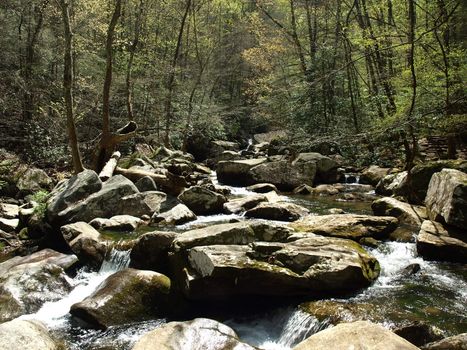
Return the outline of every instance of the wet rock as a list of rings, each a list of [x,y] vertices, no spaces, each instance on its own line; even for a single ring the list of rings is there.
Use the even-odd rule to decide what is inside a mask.
[[[425,201],[428,214],[431,220],[437,221],[463,229],[467,229],[467,174],[463,172],[453,169],[444,169],[440,172],[432,175]]]
[[[376,186],[375,191],[378,194],[386,196],[390,196],[395,194],[399,195],[402,191],[402,187],[407,177],[407,170],[402,172],[396,173],[388,175],[381,179]]]
[[[326,195],[330,196],[339,194],[341,192],[338,187],[331,185],[320,185],[313,189],[313,193],[319,195]]]
[[[230,214],[237,214],[242,212],[253,208],[262,202],[268,201],[267,197],[263,195],[257,194],[259,195],[253,195],[242,198],[235,199],[231,200],[224,204],[224,211]]]
[[[8,232],[14,232],[17,228],[19,224],[19,219],[12,219],[0,218],[0,229],[5,231]]]
[[[283,225],[260,222],[247,222],[243,222],[214,225],[200,229],[192,230],[179,234],[172,244],[175,251],[179,251],[188,249],[197,246],[217,245],[221,244],[226,245],[244,245],[258,241],[270,241],[285,242],[293,232]]]
[[[136,229],[145,222],[139,218],[129,215],[117,215],[109,219],[103,218],[97,218],[92,220],[89,224],[93,227],[97,229],[103,230],[118,231],[127,231],[127,232],[136,230]]]
[[[415,263],[407,266],[402,270],[402,275],[405,277],[411,276],[415,274],[420,271],[421,267],[419,264]]]
[[[13,219],[18,218],[19,214],[19,206],[15,204],[4,203],[0,203],[0,217],[7,219]]]
[[[42,169],[34,168],[29,168],[20,176],[16,185],[21,194],[30,194],[42,190],[50,190],[53,184],[52,180]]]
[[[158,191],[157,186],[153,179],[151,177],[147,176],[143,177],[136,182],[135,185],[138,189],[140,192],[151,191]]]
[[[264,219],[268,220],[287,221],[295,221],[306,215],[310,214],[309,213],[308,209],[305,208],[296,204],[280,202],[276,203],[261,203],[255,207],[245,212],[245,217]]]
[[[151,270],[163,273],[167,273],[169,269],[168,254],[171,246],[178,234],[173,232],[157,231],[153,231],[142,235],[137,241],[131,251],[130,258],[130,266],[134,268],[145,270]]]
[[[72,191],[70,200],[63,200],[63,193],[57,195],[58,200],[50,202],[48,209],[48,215],[53,221],[57,221],[63,224],[81,221],[88,222],[97,217],[106,218],[121,214],[126,214],[122,210],[122,198],[139,192],[135,185],[129,180],[120,174],[112,177],[102,185],[101,189],[80,200],[71,202],[71,199],[78,197],[75,192],[82,195],[82,188]],[[65,194],[68,190],[68,187],[65,187]],[[91,188],[97,187],[95,184]],[[65,209],[60,209],[63,205]]]
[[[174,207],[168,211],[160,214],[156,214],[152,217],[151,221],[162,225],[178,225],[186,223],[197,219],[197,217],[185,204],[179,204]]]
[[[331,214],[344,214],[346,213],[343,209],[339,208],[330,208],[332,209],[328,209],[328,213]]]
[[[83,264],[88,265],[96,269],[100,267],[105,258],[108,248],[107,242],[103,241],[100,236],[100,233],[87,223],[82,222],[72,224],[61,227],[61,230],[64,237],[69,243],[70,248]]]
[[[278,192],[277,188],[273,184],[267,183],[261,183],[253,185],[247,187],[247,190],[258,193],[267,193],[272,191],[274,192]]]
[[[382,349],[389,350],[415,350],[419,348],[390,331],[379,325],[366,321],[359,321],[351,323],[344,323],[317,333],[308,338],[292,349],[295,350],[328,350],[331,343],[334,349],[373,350],[378,350]]]
[[[118,213],[141,217],[145,215],[149,215],[150,216],[157,212],[159,212],[162,205],[167,198],[167,196],[165,193],[157,191],[145,191],[147,192],[136,193],[122,198],[120,205],[118,208]]]
[[[463,350],[467,349],[467,333],[463,333],[454,336],[448,337],[444,339],[434,342],[432,342],[421,347],[421,349],[426,350]]]
[[[131,350],[151,350],[155,349],[186,350],[225,350],[229,349],[242,350],[254,350],[255,348],[241,342],[235,332],[229,327],[216,321],[208,319],[198,318],[191,321],[179,322],[171,322],[145,334],[134,346]]]
[[[417,252],[426,259],[431,260],[451,261],[454,262],[467,263],[467,237],[464,230],[445,227],[441,224],[433,221],[427,220],[423,222],[417,238]]]
[[[423,221],[427,219],[426,209],[427,208],[403,202],[391,197],[385,197],[372,202],[372,209],[374,214],[380,216],[393,216],[399,219],[399,223],[402,223],[418,227],[420,227]]]
[[[22,320],[14,319],[16,320],[0,324],[0,349],[19,350],[27,349],[42,350],[58,350],[59,348],[52,339],[46,327],[39,322]]]
[[[359,240],[359,242],[362,246],[363,245],[370,247],[376,248],[377,247],[381,244],[381,241],[379,241],[371,237],[364,237]]]
[[[220,213],[223,211],[223,204],[227,201],[225,197],[219,194],[202,187],[198,186],[193,186],[186,190],[181,194],[179,195],[178,199],[182,202],[191,210],[197,215],[206,215]]]
[[[372,165],[363,171],[360,177],[360,182],[363,184],[369,184],[375,186],[379,183],[379,181],[389,174],[391,170],[390,168],[382,168],[378,166],[374,165]]]
[[[377,309],[374,304],[368,303],[359,303],[335,300],[319,300],[300,304],[300,309],[305,312],[317,318],[321,322],[327,322],[334,325],[345,322],[352,322],[364,320],[376,322],[384,322],[384,315],[379,314]]]
[[[94,293],[79,303],[72,305],[70,312],[73,316],[78,318],[97,328],[104,329],[114,325],[119,325],[132,322],[140,321],[160,315],[164,308],[168,307],[167,303],[170,290],[170,279],[164,275],[152,271],[148,271],[131,269],[126,269],[117,272],[107,278]]]
[[[250,173],[250,169],[263,163],[266,162],[266,158],[261,158],[259,159],[253,159],[230,161],[222,161],[218,163],[216,169],[218,180],[222,183],[227,185],[242,186],[248,186],[253,184],[258,181],[253,180]]]
[[[364,237],[372,237],[376,239],[382,239],[387,238],[392,231],[397,227],[398,223],[397,219],[393,217],[381,217],[365,215],[347,214],[340,214],[336,215],[309,215],[296,222],[289,225],[297,231],[298,236],[303,232],[310,232],[321,235],[328,236],[346,238],[352,239],[357,241]]]
[[[58,300],[64,297],[72,289],[64,272],[79,261],[75,255],[67,255],[48,249],[44,249],[29,256],[23,257],[14,257],[0,264],[0,322],[5,322],[21,315],[36,312],[45,302]]]
[[[287,243],[267,242],[257,242],[250,245],[222,245],[196,246],[186,251],[187,257],[184,263],[179,261],[180,268],[175,275],[186,296],[194,300],[228,299],[235,296],[257,295],[268,296],[327,296],[348,291],[354,291],[369,285],[379,274],[379,266],[377,261],[362,249],[357,243],[347,240],[311,235],[307,238]],[[178,254],[178,259],[184,259],[182,254]]]
[[[434,327],[424,323],[417,322],[401,327],[396,328],[398,329],[393,330],[395,334],[405,339],[411,343],[417,346],[421,346],[434,341],[441,340],[442,336],[440,331]]]
[[[312,194],[314,191],[313,187],[305,184],[303,184],[293,189],[293,193],[295,194],[306,195]]]

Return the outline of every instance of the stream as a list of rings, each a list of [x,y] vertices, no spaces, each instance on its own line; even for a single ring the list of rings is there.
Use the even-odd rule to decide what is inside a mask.
[[[388,326],[395,325],[404,320],[425,322],[436,327],[446,336],[467,332],[467,304],[467,275],[465,265],[425,261],[417,255],[415,243],[385,242],[377,248],[365,248],[377,258],[381,266],[381,275],[373,285],[357,294],[330,301],[354,305],[364,305],[368,310],[368,318],[375,322]],[[83,268],[70,281],[73,287],[69,295],[61,300],[44,304],[40,310],[34,314],[21,316],[22,319],[42,320],[57,338],[63,339],[72,350],[101,349],[131,349],[132,345],[145,333],[169,321],[165,319],[155,319],[150,321],[109,328],[105,331],[92,330],[84,328],[68,314],[70,306],[89,296],[108,276],[129,266],[129,251],[112,250],[98,272],[94,272]],[[269,309],[253,310],[241,315],[225,314],[217,317],[218,320],[233,328],[244,342],[265,350],[289,350],[301,341],[319,331],[331,326],[330,320],[320,320],[303,311],[299,306],[299,301],[295,302],[291,301],[288,305],[272,305]],[[322,214],[331,208],[339,208],[351,213],[371,214],[370,205],[375,192],[364,192],[368,199],[363,201],[347,201],[337,197],[287,196],[282,199],[305,206],[313,213]],[[181,231],[229,221],[233,219],[244,220],[241,215],[212,215],[199,218],[195,221],[177,227],[177,231]],[[231,187],[232,197],[240,197],[252,194],[244,188]],[[405,273],[406,266],[417,263],[421,270],[412,276]],[[367,190],[357,184],[346,184],[346,192]],[[195,317],[211,317],[213,316],[200,314]],[[344,319],[351,320],[348,315],[342,315]],[[133,233],[129,238],[136,238]]]

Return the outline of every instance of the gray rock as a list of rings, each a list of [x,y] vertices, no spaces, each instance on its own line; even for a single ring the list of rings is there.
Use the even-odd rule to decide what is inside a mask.
[[[89,224],[93,227],[97,229],[103,230],[118,231],[125,231],[130,232],[135,230],[145,222],[139,218],[129,215],[119,215],[109,218],[111,219],[101,218],[97,218],[92,220]]]
[[[413,226],[420,227],[423,221],[427,219],[426,208],[421,206],[413,205],[408,203],[402,202],[394,198],[390,197],[384,197],[373,202],[372,207],[373,213],[378,216],[393,216],[398,218],[399,222]]]
[[[437,221],[463,229],[467,229],[467,174],[458,170],[452,169],[443,169],[441,172],[433,174],[428,189],[425,201],[428,214],[431,220]]]
[[[260,183],[258,184],[252,185],[247,187],[247,190],[254,192],[261,193],[267,193],[272,191],[274,192],[278,192],[277,188],[273,184],[267,183]]]
[[[178,225],[183,224],[187,222],[192,221],[197,219],[197,217],[185,204],[179,204],[174,207],[168,211],[160,214],[156,214],[152,217],[151,221],[162,225]]]
[[[379,266],[376,260],[365,252],[359,244],[348,240],[309,235],[310,237],[287,243],[259,242],[248,245],[221,245],[199,246],[187,250],[187,259],[183,262],[178,262],[178,266],[183,266],[175,275],[186,296],[196,300],[226,299],[236,296],[254,295],[271,296],[328,296],[340,292],[357,290],[369,285],[379,274]],[[183,260],[183,254],[177,254],[178,258]]]
[[[52,339],[46,327],[38,321],[29,321],[16,319],[12,321],[0,324],[0,349],[19,350],[29,349],[40,350],[58,350],[59,348]]]
[[[231,214],[237,214],[250,209],[262,202],[268,201],[267,197],[263,195],[258,194],[236,199],[233,199],[224,204],[224,211]]]
[[[111,326],[124,324],[149,319],[161,314],[164,308],[168,307],[167,303],[170,290],[170,279],[164,275],[151,271],[147,271],[131,269],[126,269],[117,272],[107,278],[94,293],[82,301],[73,305],[70,310],[71,314],[97,328],[106,329]]]
[[[223,204],[227,201],[224,196],[200,186],[193,186],[186,190],[177,197],[182,202],[191,210],[197,215],[206,215],[220,213],[223,211]]]
[[[158,191],[157,186],[153,179],[151,177],[147,176],[145,176],[137,181],[135,184],[135,185],[138,189],[140,192],[151,191]]]
[[[417,238],[417,252],[426,259],[431,260],[451,261],[454,262],[467,263],[467,236],[465,230],[456,229],[443,227],[443,225],[433,221],[427,220],[423,222]]]
[[[0,217],[7,219],[13,219],[18,218],[19,214],[19,206],[15,204],[1,203],[0,204]]]
[[[157,191],[148,191],[144,192],[138,193],[123,197],[121,200],[120,206],[118,209],[118,213],[140,217],[144,215],[152,215],[159,212],[162,205],[166,200],[167,196],[165,193]]]
[[[60,228],[62,234],[66,242],[70,243],[72,241],[81,234],[84,234],[88,236],[94,236],[99,237],[99,232],[96,231],[94,227],[85,222],[76,222],[76,223],[65,225]]]
[[[0,322],[5,322],[24,314],[36,312],[45,302],[54,301],[61,299],[70,292],[71,287],[64,271],[68,269],[78,261],[77,257],[73,255],[67,255],[56,252],[50,249],[44,249],[29,256],[23,257],[14,257],[0,264]]]
[[[75,226],[71,230],[69,225],[66,230],[71,233],[71,236],[76,235],[73,231],[84,228],[82,232],[70,241],[69,245],[74,254],[76,254],[81,262],[86,265],[89,265],[95,269],[98,269],[102,264],[109,248],[108,243],[102,240],[98,231],[97,231],[91,226],[83,222],[84,223],[80,223],[79,227]]]
[[[131,250],[130,259],[130,266],[134,268],[145,270],[151,270],[163,273],[167,273],[169,270],[168,256],[170,248],[173,242],[178,235],[176,232],[157,231],[142,234]]]
[[[390,196],[396,194],[398,195],[402,193],[403,184],[405,183],[408,174],[406,170],[402,172],[396,173],[388,175],[381,179],[376,186],[375,191],[378,194],[386,196]]]
[[[309,185],[303,184],[294,189],[293,192],[295,194],[308,195],[313,193],[314,191],[313,187]]]
[[[335,215],[309,215],[296,222],[289,225],[297,231],[298,238],[304,232],[310,232],[321,235],[328,236],[352,239],[358,241],[364,237],[372,237],[376,239],[380,239],[387,238],[391,232],[395,230],[398,224],[398,220],[393,217],[382,217],[365,215],[347,214],[339,214]]]
[[[235,350],[254,350],[255,348],[241,342],[235,332],[229,327],[216,321],[208,319],[198,318],[191,321],[179,322],[170,322],[152,331],[145,334],[134,346],[131,350],[150,350],[157,349],[161,350],[165,349],[176,350],[226,350],[230,349]]]
[[[78,202],[83,200],[92,194],[99,191],[102,187],[102,182],[94,171],[87,169],[67,180],[60,182],[53,190],[47,204],[47,212],[49,220],[54,221],[60,212],[64,210],[68,207]]]
[[[253,180],[250,173],[250,169],[263,163],[266,162],[266,158],[262,158],[258,159],[239,160],[233,161],[222,161],[218,163],[216,168],[217,176],[220,182],[224,184],[230,185],[241,186],[248,186],[253,184],[258,181]]]
[[[389,168],[382,168],[378,166],[374,165],[372,165],[363,171],[360,177],[360,182],[364,184],[369,184],[375,186],[386,176],[390,173],[391,169]]]
[[[287,221],[295,221],[306,215],[310,214],[309,213],[308,209],[305,208],[296,204],[290,203],[279,202],[277,203],[261,203],[255,207],[249,210],[245,214],[245,216],[255,218],[270,220]]]
[[[385,328],[379,325],[366,321],[359,321],[350,323],[343,323],[331,328],[318,332],[297,345],[293,350],[329,350],[330,343],[334,349],[374,350],[378,350],[382,349],[389,350],[417,350],[419,348]]]
[[[33,168],[28,168],[25,173],[20,176],[16,185],[21,193],[28,194],[36,192],[40,190],[49,190],[52,186],[53,183],[51,178],[41,169]]]

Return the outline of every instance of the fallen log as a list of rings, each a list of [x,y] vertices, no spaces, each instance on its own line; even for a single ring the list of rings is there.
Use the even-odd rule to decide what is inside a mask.
[[[142,178],[147,176],[154,180],[154,181],[161,189],[163,191],[173,195],[177,196],[189,185],[184,178],[173,174],[169,172],[165,175],[160,174],[156,174],[150,171],[139,169],[124,169],[116,166],[115,173],[122,175],[135,182]]]
[[[102,170],[99,174],[99,178],[104,182],[108,180],[113,174],[117,166],[118,161],[121,156],[121,152],[117,151],[113,153],[111,157]]]

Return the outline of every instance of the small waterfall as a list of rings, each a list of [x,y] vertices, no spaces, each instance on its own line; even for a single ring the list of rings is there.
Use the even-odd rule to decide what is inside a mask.
[[[358,174],[347,173],[345,174],[344,175],[344,183],[347,184],[360,184],[360,175]]]
[[[115,272],[119,271],[128,267],[130,262],[130,256],[131,250],[119,250],[112,248],[106,260],[104,260],[99,271],[99,273]]]

